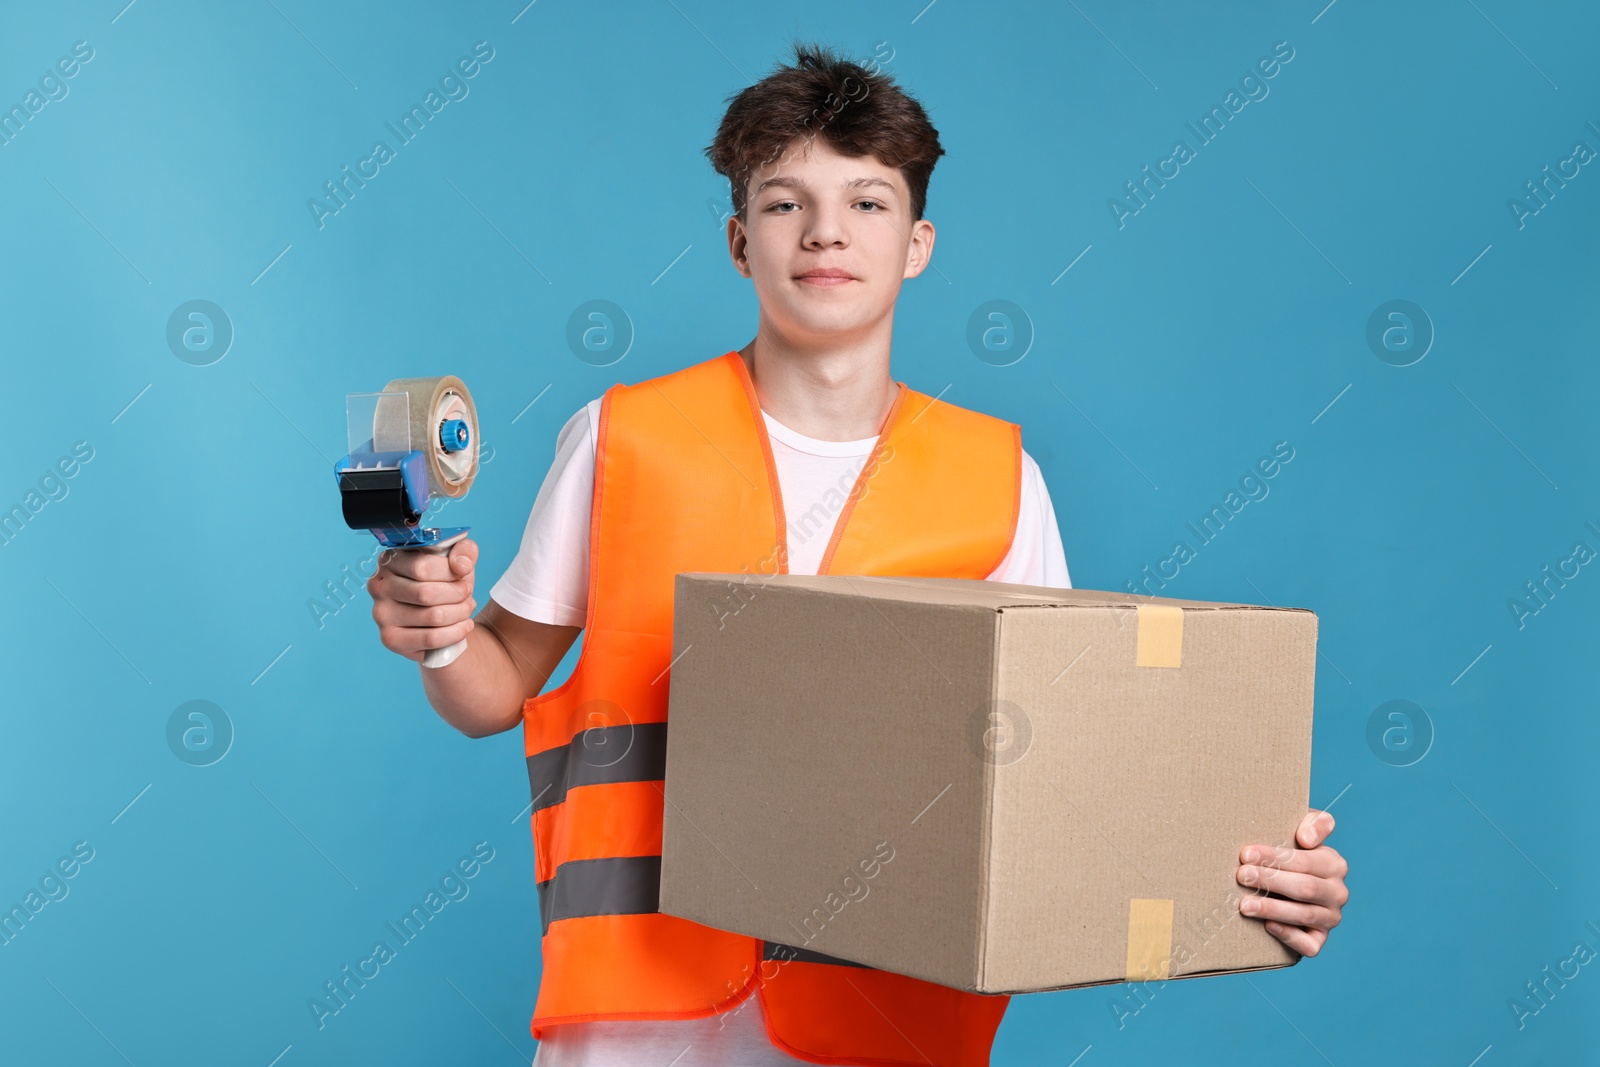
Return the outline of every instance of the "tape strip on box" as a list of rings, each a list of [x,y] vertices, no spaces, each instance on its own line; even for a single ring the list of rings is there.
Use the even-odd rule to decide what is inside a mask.
[[[1166,980],[1170,975],[1171,946],[1174,903],[1173,899],[1150,899],[1130,898],[1125,971],[1127,981]]]
[[[1136,667],[1181,668],[1183,634],[1183,609],[1169,605],[1140,604],[1137,609]]]

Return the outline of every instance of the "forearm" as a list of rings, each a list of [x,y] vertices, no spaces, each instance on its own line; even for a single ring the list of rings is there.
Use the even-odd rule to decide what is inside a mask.
[[[524,683],[506,647],[490,627],[476,624],[470,632],[466,651],[450,664],[441,668],[419,668],[427,699],[441,718],[467,736],[482,737],[508,730],[519,723],[524,699]]]

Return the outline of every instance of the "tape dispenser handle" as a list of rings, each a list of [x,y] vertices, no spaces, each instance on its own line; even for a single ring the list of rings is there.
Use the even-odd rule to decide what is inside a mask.
[[[441,668],[455,661],[467,649],[467,638],[462,639],[448,646],[426,650],[421,661],[422,667],[434,669]],[[468,532],[464,530],[459,534],[431,545],[403,549],[403,551],[419,551],[447,557],[451,547],[466,536]]]

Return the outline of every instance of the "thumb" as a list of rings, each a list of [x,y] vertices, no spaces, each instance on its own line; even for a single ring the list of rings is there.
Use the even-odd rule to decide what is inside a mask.
[[[1326,811],[1311,809],[1302,819],[1296,835],[1300,848],[1311,849],[1319,847],[1334,828],[1334,818]]]
[[[465,575],[473,569],[478,555],[478,548],[474,541],[464,539],[451,547],[449,554],[449,561],[452,573],[458,576]]]

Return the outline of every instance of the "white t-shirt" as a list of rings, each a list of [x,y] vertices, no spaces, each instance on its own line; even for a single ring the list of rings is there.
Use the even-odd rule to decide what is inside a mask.
[[[597,434],[602,398],[598,398],[573,415],[558,434],[555,458],[534,503],[517,555],[489,595],[506,610],[528,619],[558,625],[582,626],[585,622],[589,571],[588,551]],[[647,1021],[620,1020],[564,1024],[545,1028],[533,1067],[634,1067],[640,1063],[676,1067],[791,1067],[802,1062],[769,1042],[758,995],[752,994],[725,1013],[698,1019]],[[790,574],[815,574],[848,494],[878,438],[843,442],[817,440],[793,431],[764,412],[786,516]],[[1013,546],[989,580],[1070,589],[1070,579],[1052,504],[1038,464],[1024,451],[1021,502]]]

